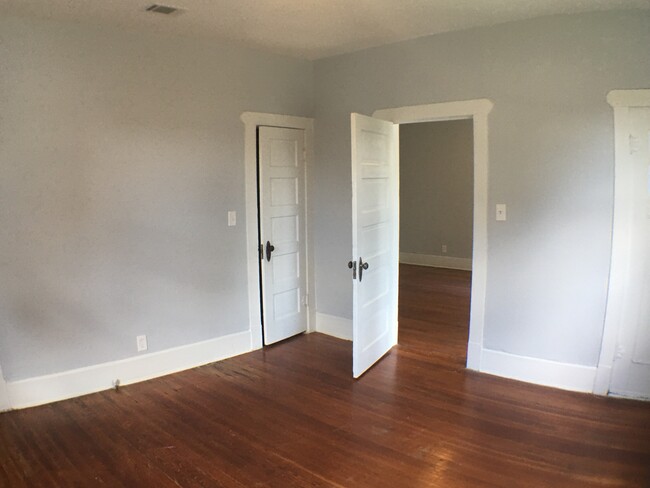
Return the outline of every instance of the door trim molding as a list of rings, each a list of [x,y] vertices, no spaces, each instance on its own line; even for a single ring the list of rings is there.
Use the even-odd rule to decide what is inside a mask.
[[[6,383],[3,375],[1,365],[0,368],[0,412],[8,410],[11,408]]]
[[[310,184],[313,161],[313,142],[314,136],[313,119],[309,118],[283,115],[253,112],[244,112],[240,117],[245,127],[245,187],[246,209],[246,245],[248,288],[249,325],[251,333],[251,346],[253,350],[262,348],[263,344],[261,321],[262,317],[260,303],[258,238],[257,191],[257,139],[256,134],[258,126],[269,126],[305,130],[305,208],[306,264],[307,295],[308,293],[307,312],[308,319],[307,332],[313,332],[315,327],[314,282],[312,274],[314,257],[311,225],[312,213],[309,201],[312,189]]]
[[[487,282],[487,261],[488,239],[487,227],[488,217],[488,115],[494,104],[488,99],[471,100],[440,103],[376,110],[372,116],[398,124],[466,119],[473,119],[474,149],[474,197],[472,275],[470,325],[466,367],[480,372],[485,320],[485,306]]]
[[[607,101],[613,108],[614,122],[615,147],[614,162],[614,208],[612,228],[612,247],[608,290],[602,343],[593,393],[607,396],[610,388],[623,307],[624,291],[627,275],[626,271],[629,224],[629,218],[621,196],[626,194],[627,188],[623,185],[627,179],[621,176],[627,167],[626,162],[629,156],[629,120],[628,116],[630,107],[650,107],[650,89],[644,90],[615,90],[608,92]]]

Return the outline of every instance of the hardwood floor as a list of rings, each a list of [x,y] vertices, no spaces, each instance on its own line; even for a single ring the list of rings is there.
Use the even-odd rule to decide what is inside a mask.
[[[554,390],[466,371],[464,367],[469,301],[469,273],[405,266],[401,268],[400,344],[357,382],[351,378],[351,343],[318,334],[305,335],[253,353],[159,379],[54,404],[0,415],[0,487],[38,486],[249,487],[257,486],[292,487],[579,487],[650,487],[650,404]]]

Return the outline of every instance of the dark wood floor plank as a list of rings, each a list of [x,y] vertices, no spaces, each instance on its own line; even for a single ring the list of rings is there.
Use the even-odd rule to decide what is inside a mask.
[[[86,486],[279,487],[516,487],[650,487],[650,404],[562,391],[472,372],[465,370],[471,276],[469,272],[410,266],[400,266],[400,344],[359,380],[352,379],[351,343],[318,334],[304,335],[239,357],[135,385],[27,410],[6,413],[0,416],[0,486]]]

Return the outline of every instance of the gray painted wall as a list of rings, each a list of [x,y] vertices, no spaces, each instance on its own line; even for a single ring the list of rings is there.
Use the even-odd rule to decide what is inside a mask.
[[[376,109],[447,101],[488,98],[495,103],[489,118],[489,199],[490,211],[486,324],[484,343],[487,348],[520,355],[591,366],[597,364],[603,326],[611,245],[614,153],[612,111],[605,99],[609,89],[650,88],[650,13],[641,11],[550,17],[428,37],[315,62],[316,169],[315,230],[318,311],[351,318],[351,281],[346,265],[351,252],[350,112],[372,114]],[[495,203],[508,203],[508,222],[494,222],[493,211]]]
[[[473,196],[473,124],[471,120],[447,121],[400,125],[400,252],[467,258],[472,258]],[[447,253],[442,253],[442,245],[447,245]]]
[[[248,329],[246,274],[243,127],[239,117],[244,110],[309,116],[312,110],[313,64],[212,42],[56,22],[5,18],[0,21],[0,326],[0,363],[9,381],[135,356],[137,334],[148,334],[149,353]],[[227,210],[238,211],[238,226],[227,228]]]

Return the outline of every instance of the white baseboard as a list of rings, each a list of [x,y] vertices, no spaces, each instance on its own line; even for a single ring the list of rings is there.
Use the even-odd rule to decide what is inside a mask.
[[[594,383],[593,393],[599,395],[608,395],[611,378],[612,368],[611,366],[598,366],[596,375]]]
[[[316,312],[316,329],[315,331],[342,339],[351,341],[353,337],[352,334],[352,320],[336,316]]]
[[[541,359],[516,355],[488,349],[482,349],[480,371],[486,373],[540,385],[555,387],[566,390],[593,393],[597,368],[567,363],[563,363]]]
[[[13,382],[7,382],[7,389],[10,409],[25,408],[53,402],[113,388],[113,380],[119,379],[122,386],[181,371],[231,357],[251,351],[251,331],[247,331],[233,334],[205,341],[121,360]]]
[[[472,258],[462,258],[446,256],[412,253],[400,252],[399,259],[400,259],[400,263],[425,266],[452,269],[465,270],[472,271]]]

